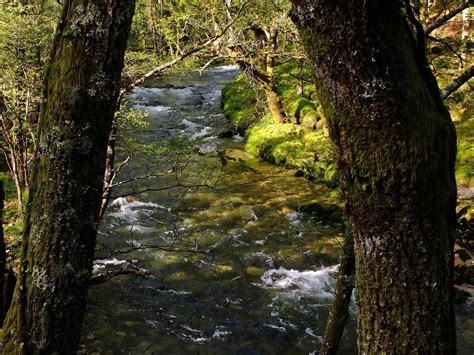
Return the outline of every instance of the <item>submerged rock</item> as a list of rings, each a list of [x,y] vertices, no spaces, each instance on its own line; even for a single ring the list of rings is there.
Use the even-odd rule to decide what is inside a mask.
[[[311,203],[313,204],[304,205],[299,208],[299,212],[307,214],[318,219],[321,223],[331,225],[337,223],[343,223],[343,217],[342,210],[339,206],[335,205],[324,205],[316,203]]]

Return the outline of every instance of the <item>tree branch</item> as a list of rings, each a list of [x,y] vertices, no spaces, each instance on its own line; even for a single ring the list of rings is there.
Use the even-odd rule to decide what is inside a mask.
[[[135,80],[131,83],[122,88],[120,92],[120,98],[122,98],[126,93],[131,91],[138,85],[142,84],[145,80],[169,68],[188,57],[204,49],[221,38],[234,24],[240,17],[244,9],[248,2],[248,0],[242,4],[237,13],[235,17],[223,28],[221,32],[212,37],[203,43],[200,44],[185,52],[176,58],[168,62],[153,69],[147,73]]]
[[[438,28],[442,26],[452,18],[454,17],[470,6],[468,1],[464,3],[455,8],[450,12],[444,16],[438,19],[427,27],[425,30],[425,36],[427,36],[431,33]]]
[[[107,272],[107,273],[94,276],[91,278],[90,283],[91,286],[101,284],[106,282],[113,278],[123,275],[132,275],[142,277],[150,276],[151,272],[147,270],[126,269],[122,269],[124,270],[119,270]]]
[[[462,57],[448,42],[438,38],[433,37],[428,35],[427,38],[428,39],[438,43],[440,43],[446,46],[450,52],[451,51],[454,55],[455,54],[458,59],[460,62],[461,68],[464,64],[464,62]]]
[[[471,66],[471,67],[467,69],[456,79],[451,83],[444,88],[441,92],[441,97],[444,101],[447,98],[454,92],[471,79],[474,75],[474,66]]]

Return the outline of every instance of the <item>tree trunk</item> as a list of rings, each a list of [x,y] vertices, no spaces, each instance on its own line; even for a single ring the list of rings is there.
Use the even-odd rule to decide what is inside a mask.
[[[13,302],[2,330],[1,343],[3,353],[67,354],[76,352],[78,346],[91,273],[97,230],[97,219],[102,194],[106,147],[119,92],[120,77],[125,49],[134,10],[135,0],[65,0],[63,4],[63,10],[53,45],[50,64],[46,75],[45,98],[41,112],[38,149],[33,168],[22,250],[20,273]]]
[[[271,113],[274,120],[277,124],[285,123],[286,119],[286,115],[283,108],[280,96],[273,87],[273,85],[270,86],[272,87],[266,86],[264,88],[267,100],[267,103]]]
[[[104,184],[102,196],[101,205],[98,216],[98,220],[100,221],[104,215],[108,207],[112,191],[112,181],[115,173],[114,169],[115,157],[115,145],[117,137],[117,128],[115,124],[114,124],[111,129],[108,140],[107,149],[105,168],[104,175]]]
[[[469,57],[468,59],[469,52],[468,43],[467,43],[471,34],[470,27],[471,20],[471,16],[470,7],[468,7],[462,11],[462,25],[461,40],[463,43],[461,52],[461,56],[464,63],[468,62]]]
[[[0,324],[4,324],[3,323],[5,316],[5,310],[3,306],[5,302],[4,295],[5,284],[6,266],[6,260],[7,262],[6,253],[6,249],[3,230],[3,217],[4,201],[5,197],[4,192],[3,181],[0,180]]]
[[[436,82],[426,63],[426,56],[416,41],[403,16],[399,0],[336,1],[332,0],[293,0],[292,17],[298,28],[310,60],[319,97],[326,116],[331,138],[338,151],[337,166],[341,173],[341,183],[355,241],[357,295],[358,299],[358,345],[360,353],[410,353],[455,354],[455,329],[453,299],[453,253],[456,194],[454,167],[456,148],[455,130],[449,115],[442,102]]]
[[[355,266],[354,243],[353,235],[349,229],[346,233],[343,247],[344,251],[339,267],[336,288],[335,297],[331,306],[330,311],[326,325],[324,337],[320,351],[320,355],[335,355],[337,353],[346,323],[350,316],[349,311],[350,302],[355,283]]]

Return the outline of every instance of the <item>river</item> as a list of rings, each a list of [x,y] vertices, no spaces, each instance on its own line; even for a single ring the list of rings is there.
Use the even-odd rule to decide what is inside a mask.
[[[96,272],[124,269],[148,270],[151,274],[145,277],[121,276],[91,288],[81,347],[81,353],[178,354],[182,353],[243,354],[308,354],[318,350],[332,296],[343,228],[341,223],[326,223],[300,211],[301,206],[316,204],[337,210],[337,196],[329,189],[294,176],[294,171],[282,170],[245,153],[243,137],[226,135],[231,126],[223,116],[221,105],[221,88],[239,73],[233,66],[210,68],[202,73],[172,74],[157,78],[136,89],[130,96],[132,104],[148,113],[149,128],[128,131],[118,143],[118,165],[128,149],[149,150],[148,154],[136,154],[121,170],[119,180],[132,182],[117,187],[99,233]],[[352,316],[343,338],[341,354],[355,353],[355,322]]]

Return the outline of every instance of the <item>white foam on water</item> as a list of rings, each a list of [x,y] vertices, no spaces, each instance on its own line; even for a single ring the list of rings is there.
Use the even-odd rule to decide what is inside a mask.
[[[161,88],[153,88],[137,87],[129,94],[129,98],[135,101],[143,102],[147,102],[152,98],[163,95],[165,89]]]
[[[218,326],[219,327],[216,327],[214,332],[212,336],[213,339],[220,339],[225,338],[230,335],[233,334],[231,333],[233,332],[224,330],[225,328],[226,327],[222,327]]]
[[[211,102],[221,101],[222,97],[222,92],[219,88],[219,90],[215,90],[210,93],[209,95]]]
[[[94,261],[93,269],[93,273],[97,273],[104,270],[108,266],[119,266],[126,265],[128,262],[125,260],[119,260],[115,258],[110,258],[112,259],[98,260]]]
[[[245,137],[244,137],[239,134],[232,136],[233,141],[237,142],[241,143],[239,142],[243,142],[245,141]]]
[[[192,87],[187,87],[183,88],[168,88],[164,90],[168,90],[171,94],[176,96],[179,98],[187,98],[192,95]]]
[[[264,327],[266,327],[277,330],[280,332],[285,333],[287,332],[286,328],[270,324],[263,324]]]
[[[163,113],[167,113],[171,111],[171,107],[166,106],[162,106],[140,105],[134,105],[133,107],[136,109],[143,110],[152,115],[158,115]]]
[[[141,217],[145,216],[149,216],[158,210],[167,210],[167,208],[158,204],[150,202],[145,202],[134,200],[130,201],[125,198],[116,198],[109,206],[113,208],[118,208],[118,210],[109,214],[115,217],[120,218],[130,223],[134,223]],[[140,226],[132,226],[132,230],[135,229],[140,228]]]
[[[311,337],[315,338],[316,339],[321,342],[322,342],[323,338],[324,337],[315,334],[311,328],[306,328],[305,331],[305,333]]]
[[[202,128],[201,129],[193,134],[192,134],[191,138],[194,139],[198,138],[205,137],[212,133],[212,128],[207,126]]]
[[[211,340],[211,338],[207,338],[203,337],[204,332],[200,330],[192,328],[192,327],[185,325],[180,325],[181,328],[187,331],[192,334],[181,334],[181,337],[186,340],[196,343],[203,343],[207,342]]]
[[[143,226],[144,225],[135,224],[130,227],[130,232],[133,233],[148,234],[156,232],[156,230],[155,228]],[[133,241],[132,242],[133,244]]]
[[[191,328],[190,326],[184,325],[180,325],[180,327],[192,333],[202,334],[203,332],[200,330]]]
[[[324,300],[326,303],[333,299],[333,295],[335,283],[335,279],[338,267],[337,265],[315,271],[309,270],[304,271],[290,270],[283,268],[267,270],[261,278],[263,288],[277,289],[282,291],[278,296],[279,299],[290,301],[298,301],[304,298],[319,300]]]
[[[167,293],[179,296],[182,295],[190,295],[193,293],[188,291],[183,291],[169,290],[163,290],[157,289],[157,291],[163,293]]]
[[[232,64],[230,65],[226,65],[213,67],[208,70],[211,72],[228,72],[240,70],[239,69],[236,65],[232,65]]]

